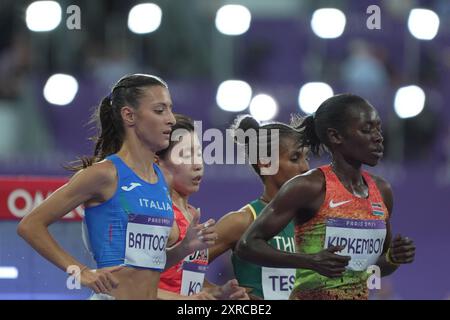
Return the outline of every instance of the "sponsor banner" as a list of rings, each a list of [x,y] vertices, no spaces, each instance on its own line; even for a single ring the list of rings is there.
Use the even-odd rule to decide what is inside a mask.
[[[68,178],[58,178],[36,177],[25,176],[23,177],[0,177],[0,220],[20,220],[34,208],[40,204],[55,191],[67,182]],[[79,206],[64,216],[61,220],[64,221],[81,221],[84,216],[84,210],[82,206]]]

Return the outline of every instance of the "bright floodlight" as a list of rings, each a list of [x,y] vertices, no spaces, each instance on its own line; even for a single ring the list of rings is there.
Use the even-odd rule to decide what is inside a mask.
[[[258,94],[251,100],[250,105],[250,113],[256,120],[261,121],[266,121],[270,120],[274,118],[278,111],[278,107],[276,101],[270,96],[266,94]]]
[[[61,14],[62,10],[60,4],[54,1],[37,1],[30,4],[26,10],[26,23],[29,30],[37,32],[50,31],[56,28],[59,24],[61,20]]]
[[[222,109],[226,111],[235,112],[239,112],[245,110],[249,105],[252,94],[252,90],[249,84],[243,81],[237,80],[228,80],[221,83],[218,88],[216,98],[217,105]]]
[[[215,24],[217,29],[222,33],[228,35],[239,35],[245,33],[249,29],[251,20],[251,14],[249,10],[244,6],[240,5],[225,5],[218,10],[216,14]]]
[[[314,12],[311,21],[311,25],[312,29],[317,36],[321,38],[336,38],[341,36],[344,30],[346,23],[346,18],[343,12],[337,9],[331,8],[322,8],[324,9],[319,9]]]
[[[416,116],[423,110],[425,102],[425,93],[420,87],[413,85],[409,86],[403,87],[397,90],[395,97],[394,104],[394,108],[397,115],[401,118],[410,118]]]
[[[44,87],[43,93],[45,98],[49,103],[57,105],[66,105],[72,102],[78,90],[78,83],[75,78],[69,75],[63,74],[53,74],[47,81]]]
[[[301,110],[306,113],[310,114],[316,111],[322,102],[334,95],[333,94],[333,90],[328,84],[320,82],[310,82],[302,86],[299,92],[298,101]]]
[[[434,11],[426,9],[411,9],[408,20],[408,28],[412,35],[416,38],[422,40],[430,40],[434,38],[437,34],[439,28],[440,20],[438,15]]]
[[[128,17],[128,27],[133,33],[140,34],[150,33],[158,29],[161,23],[162,16],[162,12],[161,8],[157,5],[152,3],[145,3],[134,6],[130,11]]]
[[[18,277],[18,269],[15,267],[0,267],[0,279],[17,279]]]

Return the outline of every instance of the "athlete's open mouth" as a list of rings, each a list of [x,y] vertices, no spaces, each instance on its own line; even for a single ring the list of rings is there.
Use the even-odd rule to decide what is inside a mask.
[[[201,182],[202,178],[202,176],[197,176],[191,180],[193,181],[193,182],[198,184],[199,183]]]
[[[163,134],[169,137],[171,133],[172,130],[171,129],[163,131]]]

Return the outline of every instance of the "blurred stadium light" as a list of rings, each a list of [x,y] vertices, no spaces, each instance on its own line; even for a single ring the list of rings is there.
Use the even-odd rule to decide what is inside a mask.
[[[238,80],[228,80],[221,83],[218,88],[216,96],[216,100],[217,104],[222,110],[226,111],[235,112],[239,112],[245,110],[249,105],[252,95],[252,90],[250,85],[244,81]]]
[[[65,74],[53,74],[47,81],[44,87],[43,93],[46,100],[50,103],[56,105],[66,105],[72,102],[78,91],[78,82],[73,76]]]
[[[408,28],[411,34],[416,38],[422,40],[431,40],[437,35],[440,23],[439,17],[434,11],[426,9],[411,9],[408,19]]]
[[[128,17],[128,28],[134,33],[139,34],[143,34],[150,33],[156,31],[159,27],[161,23],[162,17],[162,12],[161,8],[157,5],[153,3],[144,3],[134,6],[130,11]]]
[[[240,5],[225,5],[218,10],[216,14],[215,24],[218,31],[226,35],[240,35],[248,31],[251,21],[251,14],[249,10],[244,6]]]
[[[36,1],[31,3],[26,10],[26,22],[28,29],[35,32],[39,32],[50,31],[56,28],[60,24],[61,20],[61,14],[62,10],[60,4],[54,1]]]
[[[251,114],[256,120],[261,121],[267,121],[272,120],[276,116],[278,112],[278,108],[277,104],[275,100],[272,96],[265,94],[258,94],[251,100],[249,109]]]
[[[322,102],[327,99],[333,95],[333,90],[328,84],[321,82],[311,82],[304,84],[301,88],[299,92],[298,98],[298,102],[300,109],[304,112],[308,114],[315,112]]]
[[[399,118],[403,118],[402,119],[414,117],[421,113],[424,107],[425,101],[425,94],[423,90],[419,87],[415,85],[411,85],[398,89],[395,95],[394,105],[394,109]]]
[[[346,23],[346,18],[344,13],[338,9],[332,8],[323,8],[315,11],[312,16],[311,23],[311,27],[314,32],[318,37],[326,39],[337,38],[341,36],[344,31]]]

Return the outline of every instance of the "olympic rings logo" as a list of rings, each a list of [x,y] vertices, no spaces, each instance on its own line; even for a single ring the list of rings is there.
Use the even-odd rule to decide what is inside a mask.
[[[152,260],[153,264],[158,265],[160,265],[164,263],[165,265],[165,260],[164,262],[165,258],[164,260],[161,256],[154,256]]]

